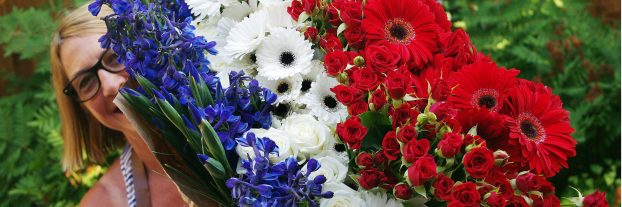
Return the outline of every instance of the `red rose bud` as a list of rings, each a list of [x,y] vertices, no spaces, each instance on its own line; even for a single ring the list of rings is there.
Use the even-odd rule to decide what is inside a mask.
[[[318,36],[318,32],[317,28],[313,27],[308,27],[305,31],[304,33],[305,39],[310,40],[308,41],[314,42],[316,41]]]
[[[372,156],[367,152],[362,152],[357,156],[356,160],[356,164],[361,168],[365,168],[370,167],[373,165]]]
[[[531,197],[533,206],[538,207],[556,207],[560,206],[560,203],[559,198],[558,198],[554,195],[549,195],[543,196],[530,194],[530,199]],[[587,207],[589,205],[583,205]]]
[[[477,147],[472,149],[466,153],[463,159],[463,163],[467,172],[472,177],[478,179],[484,178],[494,166],[494,157],[492,152],[488,149],[484,147]]]
[[[400,99],[404,97],[406,93],[407,88],[410,83],[411,82],[410,77],[403,73],[396,71],[390,71],[387,75],[387,77],[384,82],[390,97],[393,99]]]
[[[440,151],[442,156],[446,158],[450,158],[455,156],[456,154],[460,152],[462,145],[462,135],[457,133],[449,132],[451,133],[445,133],[442,138],[437,147]]]
[[[360,171],[361,175],[358,179],[359,185],[363,188],[367,190],[369,190],[373,188],[378,186],[384,179],[384,175],[381,171],[371,168],[373,169],[367,169]]]
[[[469,207],[478,207],[480,206],[481,198],[476,188],[476,184],[471,182],[465,182],[454,187],[454,190],[452,194],[454,199],[455,199],[460,202],[462,206]]]
[[[529,207],[532,205],[529,205],[523,196],[517,195],[512,195],[512,197],[511,198],[507,200],[507,202],[506,206],[516,206],[525,207]]]
[[[305,12],[310,15],[313,13],[313,10],[316,6],[318,2],[317,1],[319,0],[301,0],[302,2],[302,6]]]
[[[357,102],[362,99],[363,95],[362,91],[359,90],[353,87],[346,86],[342,85],[338,85],[334,87],[329,90],[334,93],[335,93],[335,98],[340,102],[347,106],[351,105]]]
[[[368,68],[367,67],[363,68],[360,68],[356,67],[359,69],[352,68],[353,72],[352,78],[353,84],[353,86],[361,90],[366,91],[370,91],[376,89],[381,82],[381,77],[376,74],[375,72]]]
[[[363,113],[368,111],[369,109],[368,103],[364,101],[361,100],[352,104],[348,107],[348,111],[351,116],[356,116]]]
[[[432,156],[427,156],[419,159],[411,166],[407,169],[407,178],[411,185],[416,186],[414,187],[423,185],[427,181],[433,178],[437,175],[436,168],[436,164]]]
[[[583,199],[582,205],[586,207],[607,207],[608,205],[608,201],[607,201],[605,192],[601,192],[597,191],[587,196]]]
[[[400,153],[400,146],[398,142],[397,141],[396,136],[394,131],[390,131],[385,134],[385,135],[382,141],[382,148],[386,157],[390,160],[396,160]]]
[[[363,13],[362,8],[363,10],[362,5],[360,2],[350,1],[344,1],[344,4],[341,8],[337,8],[340,10],[340,17],[343,21],[345,23],[350,27],[360,27],[361,22]]]
[[[378,166],[385,166],[383,165],[387,164],[387,158],[385,154],[383,149],[382,149],[376,153],[374,157],[374,164]]]
[[[407,200],[411,198],[412,196],[413,191],[411,187],[407,184],[405,183],[396,184],[393,190],[393,195],[394,193],[395,197],[403,200]]]
[[[297,0],[293,0],[291,6],[287,7],[287,11],[294,20],[298,21],[299,16],[304,10],[301,2]]]
[[[337,27],[342,23],[340,18],[339,17],[339,11],[335,8],[338,6],[334,6],[338,3],[336,2],[332,2],[330,6],[328,6],[328,11],[329,17],[327,18],[328,24],[329,22],[332,26]]]
[[[483,197],[485,197],[485,203],[490,207],[505,207],[506,205],[506,200],[502,195],[498,194],[495,192],[491,192]]]
[[[393,128],[396,128],[406,123],[411,119],[415,120],[411,117],[416,117],[419,115],[419,111],[413,108],[406,102],[407,103],[403,104],[398,108],[390,109],[388,113],[392,118],[392,124]]]
[[[343,33],[345,38],[348,43],[349,46],[356,49],[360,49],[364,46],[365,38],[365,31],[361,28],[363,27],[348,27]]]
[[[367,132],[367,128],[361,124],[359,117],[353,116],[342,123],[338,123],[336,127],[336,131],[341,140],[348,144],[351,149],[359,149],[361,145],[362,139],[366,136]]]
[[[428,140],[426,139],[422,139],[418,140],[414,139],[410,141],[403,147],[403,151],[402,153],[404,158],[406,162],[411,163],[416,162],[418,159],[427,155],[430,148],[430,144]]]
[[[379,73],[385,73],[396,68],[399,62],[400,58],[399,54],[394,52],[388,47],[384,45],[371,45],[366,48],[364,52],[367,61],[366,62],[367,67],[368,67]]]
[[[529,172],[529,173],[520,174],[516,179],[516,187],[521,191],[525,193],[529,192],[530,191],[536,191],[540,189],[541,185],[540,180],[539,180],[537,175],[534,174]]]
[[[343,50],[343,46],[341,42],[338,37],[334,34],[328,34],[321,38],[319,42],[319,46],[323,49],[328,52],[338,51]]]
[[[454,186],[454,181],[450,178],[443,174],[439,174],[433,183],[434,191],[434,195],[438,198],[442,200],[448,201],[452,200],[452,196],[451,193]]]
[[[385,105],[387,101],[387,97],[384,91],[380,88],[374,91],[370,97],[369,104],[370,102],[370,109],[374,110],[375,111],[380,109]]]
[[[451,90],[447,83],[444,79],[440,79],[436,81],[432,87],[432,93],[431,95],[433,99],[439,102],[447,100],[447,98],[450,94]]]
[[[335,76],[344,71],[347,66],[349,59],[348,57],[343,51],[339,50],[335,50],[335,51],[327,53],[324,57],[324,66],[326,69],[327,74],[331,76]]]
[[[495,165],[498,166],[504,166],[507,162],[509,158],[509,157],[508,153],[502,150],[497,150],[493,153],[495,160]]]
[[[402,142],[403,143],[407,143],[411,141],[412,140],[417,138],[418,134],[414,126],[410,124],[408,125],[406,125],[400,128],[397,135],[398,140]]]

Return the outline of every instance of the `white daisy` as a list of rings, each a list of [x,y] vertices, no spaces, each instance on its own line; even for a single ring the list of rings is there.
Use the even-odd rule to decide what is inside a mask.
[[[316,76],[316,81],[312,83],[310,91],[301,98],[301,102],[307,106],[311,111],[319,120],[324,122],[330,125],[335,124],[342,121],[348,116],[347,109],[344,105],[337,101],[334,93],[329,90],[338,84],[340,84],[333,78],[329,78],[323,71]]]
[[[245,55],[254,51],[262,42],[264,38],[266,33],[266,29],[265,25],[267,24],[268,14],[264,11],[260,11],[253,13],[248,17],[247,17],[230,30],[229,34],[227,38],[227,43],[223,49],[223,54],[231,58],[237,59],[241,59]]]
[[[278,96],[277,103],[279,103],[287,101],[291,101],[299,98],[302,79],[300,75],[294,75],[290,77],[277,79],[273,80],[267,79],[261,76],[257,76],[258,82],[263,86],[269,89],[273,92]]]
[[[298,74],[298,75],[307,73],[311,68],[311,62],[313,55],[313,51],[311,48],[311,43],[304,39],[301,33],[292,29],[277,28],[271,31],[271,35],[264,39],[262,45],[258,48],[256,53],[258,68],[258,75],[272,80],[292,76]]]
[[[311,85],[316,79],[318,74],[324,70],[324,67],[321,61],[317,60],[313,60],[311,70],[307,73],[302,75],[303,80],[302,85],[301,91],[304,95],[305,94],[310,91],[311,87]]]
[[[361,195],[361,199],[362,197],[365,202],[365,206],[368,207],[402,207],[403,205],[402,203],[398,201],[393,198],[389,198],[385,192],[380,191],[380,192],[363,191],[358,193],[362,194]]]
[[[218,15],[220,12],[221,5],[226,7],[230,5],[235,2],[237,1],[235,0],[186,0],[186,2],[191,10],[193,14],[198,16],[198,19],[203,19],[207,16],[211,16],[210,17]]]

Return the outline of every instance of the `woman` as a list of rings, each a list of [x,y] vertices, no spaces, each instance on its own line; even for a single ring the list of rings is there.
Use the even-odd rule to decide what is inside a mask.
[[[64,139],[63,167],[69,171],[82,168],[84,158],[96,162],[103,162],[106,155],[111,151],[116,150],[125,143],[127,143],[120,158],[114,161],[107,172],[103,176],[86,194],[82,199],[81,206],[189,206],[184,201],[177,187],[166,174],[160,164],[125,116],[112,102],[115,97],[128,78],[123,65],[116,62],[116,57],[112,51],[100,48],[98,38],[106,32],[105,24],[100,18],[112,12],[109,8],[102,8],[99,18],[91,16],[85,5],[67,14],[62,20],[51,42],[51,58],[53,82],[62,121],[62,131]]]

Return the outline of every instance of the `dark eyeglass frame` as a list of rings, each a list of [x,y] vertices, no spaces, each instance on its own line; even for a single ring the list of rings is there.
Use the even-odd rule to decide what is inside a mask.
[[[101,81],[97,73],[98,70],[102,69],[108,72],[113,73],[118,73],[124,71],[124,67],[121,69],[116,71],[105,66],[102,62],[103,58],[112,50],[108,49],[109,50],[104,51],[95,65],[94,65],[88,69],[78,72],[68,83],[64,88],[63,91],[64,94],[70,97],[79,103],[82,103],[90,100],[96,96],[99,91],[101,87]],[[97,88],[95,92],[91,95],[85,99],[80,99],[80,97],[77,90],[73,87],[72,83],[79,78],[87,74],[92,74],[95,76],[97,83]]]

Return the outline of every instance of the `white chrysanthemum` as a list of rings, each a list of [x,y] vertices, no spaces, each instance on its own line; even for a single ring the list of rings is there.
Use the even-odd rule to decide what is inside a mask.
[[[278,96],[277,103],[281,103],[287,101],[291,101],[299,98],[302,79],[300,75],[294,75],[289,77],[271,80],[261,76],[257,76],[256,78],[261,85],[269,89]]]
[[[237,59],[241,59],[245,55],[254,51],[260,45],[265,37],[268,14],[264,11],[260,11],[252,14],[248,17],[243,20],[230,30],[229,34],[227,38],[227,43],[223,49],[223,54],[231,58]]]
[[[330,183],[323,186],[322,192],[330,191],[334,193],[333,197],[329,199],[320,199],[320,206],[325,207],[358,207],[365,206],[364,200],[363,200],[358,192],[353,190],[345,184],[341,183],[337,184]]]
[[[323,71],[316,76],[316,80],[311,84],[311,88],[308,93],[301,98],[301,102],[307,106],[315,116],[316,116],[322,121],[328,124],[334,124],[343,121],[348,115],[346,107],[335,98],[335,95],[330,89],[335,86],[339,83],[333,78],[328,77]]]
[[[271,31],[271,35],[264,39],[262,45],[258,48],[256,53],[258,68],[258,75],[271,79],[276,79],[283,78],[295,75],[300,75],[308,72],[311,68],[311,62],[313,55],[313,51],[311,48],[311,43],[304,39],[301,33],[292,29],[287,29],[279,28]]]
[[[393,198],[389,198],[386,193],[382,192],[361,191],[363,192],[360,192],[361,196],[365,202],[365,206],[368,207],[401,207],[404,205],[400,202]]]
[[[203,19],[207,16],[211,16],[210,17],[218,15],[220,11],[221,6],[228,6],[237,1],[235,0],[186,0],[186,2],[191,10],[193,14],[198,16],[198,19]]]

